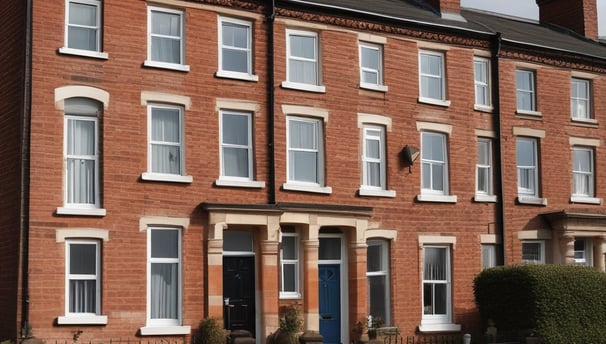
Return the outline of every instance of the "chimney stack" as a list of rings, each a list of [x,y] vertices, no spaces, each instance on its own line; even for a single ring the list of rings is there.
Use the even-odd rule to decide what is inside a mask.
[[[460,0],[426,0],[427,3],[431,5],[438,10],[441,14],[447,13],[456,15],[460,15]]]
[[[564,27],[576,32],[590,39],[598,40],[598,32],[597,9],[596,0],[536,0],[539,10],[539,18],[541,22],[549,23]]]

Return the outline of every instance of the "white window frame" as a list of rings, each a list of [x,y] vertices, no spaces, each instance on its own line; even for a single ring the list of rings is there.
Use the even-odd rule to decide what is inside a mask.
[[[443,133],[428,131],[421,131],[421,143],[425,135],[438,136],[441,138],[441,143],[444,160],[433,160],[425,158],[423,153],[426,148],[421,145],[421,194],[444,195],[448,195],[449,191],[448,164],[447,135]],[[433,166],[443,166],[443,176],[442,180],[443,186],[443,190],[435,189],[433,185]],[[423,185],[423,181],[424,169],[430,167],[430,186]]]
[[[65,295],[65,318],[72,318],[72,322],[78,318],[86,322],[86,319],[95,320],[93,319],[101,320],[106,317],[100,317],[101,311],[101,268],[100,261],[101,257],[100,250],[100,242],[97,240],[69,239],[65,241]],[[70,280],[95,280],[95,293],[94,297],[95,301],[95,312],[70,312]],[[72,245],[95,245],[95,274],[72,274],[70,269],[71,251],[70,249]]]
[[[575,264],[580,265],[589,266],[593,266],[593,244],[591,238],[582,238],[576,237],[574,240],[574,260]],[[582,242],[583,246],[581,250],[577,250],[577,243],[579,243]]]
[[[526,241],[522,241],[521,253],[522,257],[522,263],[531,264],[545,264],[545,242],[540,240],[524,240]],[[524,256],[524,245],[539,245],[538,248],[539,259],[525,259]]]
[[[185,25],[184,21],[185,17],[183,11],[179,10],[153,6],[148,6],[147,11],[148,15],[147,20],[147,59],[144,63],[145,66],[176,70],[181,71],[189,71],[189,65],[185,65]],[[180,61],[178,63],[159,61],[152,59],[152,41],[155,36],[168,38],[175,40],[179,39],[180,47],[179,53],[180,57]],[[180,29],[179,36],[165,36],[152,33],[152,15],[154,12],[163,13],[174,15],[178,15],[180,19]]]
[[[591,81],[586,79],[579,78],[573,77],[571,80],[571,116],[572,120],[577,121],[592,121],[592,88]],[[580,96],[578,90],[583,87],[585,93],[588,94],[586,98]],[[580,104],[584,104],[584,111],[578,111],[583,108]],[[577,91],[575,97],[575,89]]]
[[[252,136],[253,132],[252,127],[252,114],[248,112],[228,110],[220,110],[220,132],[219,136],[220,142],[220,180],[243,182],[248,182],[253,180],[253,141]],[[224,122],[224,116],[226,115],[246,117],[247,121],[247,127],[248,139],[246,144],[244,145],[225,143],[223,137],[223,132],[225,127]],[[225,168],[224,151],[227,148],[239,149],[247,151],[247,156],[248,164],[247,169],[248,177],[243,177],[233,176],[226,174]]]
[[[218,65],[218,71],[216,72],[216,76],[220,77],[245,80],[250,81],[258,81],[258,76],[253,74],[253,46],[252,33],[253,27],[252,22],[244,20],[220,16],[218,18],[218,54],[219,58]],[[247,47],[243,48],[225,45],[223,41],[223,33],[224,25],[233,25],[243,27],[245,27],[247,31]],[[224,68],[223,53],[224,49],[243,51],[245,51],[247,56],[246,67],[246,72],[243,72],[228,70]]]
[[[305,191],[323,193],[331,193],[333,189],[325,186],[325,157],[323,120],[320,118],[293,116],[289,115],[287,118],[287,182],[282,186],[286,190]],[[316,182],[303,181],[295,179],[294,172],[291,168],[291,153],[297,152],[300,151],[315,152],[317,164],[316,167]],[[291,121],[296,121],[300,122],[313,123],[315,127],[315,149],[308,149],[292,148],[290,145],[290,125]]]
[[[282,87],[306,91],[321,93],[325,92],[325,86],[322,85],[321,75],[319,35],[317,32],[300,30],[286,29],[286,68],[287,66],[286,75],[286,81],[282,82]],[[292,61],[300,61],[313,63],[315,67],[314,70],[316,80],[315,84],[301,82],[292,80],[291,71],[291,67]],[[311,59],[291,55],[291,36],[301,36],[315,39],[314,40],[314,57]]]
[[[482,269],[486,269],[491,268],[497,266],[497,246],[494,244],[481,244],[482,262]]]
[[[363,183],[362,184],[361,189],[373,190],[375,191],[386,190],[387,183],[386,182],[386,170],[385,147],[386,144],[385,139],[385,127],[374,125],[364,125],[363,129],[362,166]],[[371,185],[369,182],[369,164],[379,164],[379,185]],[[379,158],[370,157],[367,148],[367,143],[370,141],[377,141],[379,146]],[[372,132],[379,135],[369,135]]]
[[[450,102],[447,98],[446,91],[446,78],[445,55],[443,52],[424,50],[420,50],[418,58],[419,66],[419,102],[443,106],[450,106]],[[423,56],[429,56],[438,57],[440,62],[439,70],[439,74],[435,74],[423,73]],[[440,86],[439,92],[440,96],[436,98],[431,96],[423,91],[428,80],[435,79],[439,80]]]
[[[362,88],[374,90],[376,91],[387,92],[388,87],[384,85],[384,78],[383,55],[383,45],[361,41],[359,43],[359,56],[360,78],[360,87]],[[369,68],[364,66],[363,52],[365,49],[370,50],[376,51],[378,60],[376,62],[378,69]],[[366,82],[364,77],[365,73],[375,74],[377,79],[377,83],[370,83]]]
[[[489,138],[479,137],[477,143],[476,181],[475,194],[474,201],[496,202],[493,191],[493,162],[492,139]],[[482,159],[480,145],[485,145],[485,148],[488,154],[486,163],[481,161]],[[485,186],[480,186],[481,175],[484,175]]]
[[[421,299],[422,309],[422,325],[452,324],[452,276],[451,253],[451,247],[448,245],[441,245],[437,244],[435,245],[423,245],[423,263],[421,271],[422,275],[422,284],[421,289],[423,294]],[[434,248],[444,250],[446,250],[446,279],[442,280],[431,280],[425,278],[425,252],[427,248]],[[425,284],[430,284],[434,285],[441,284],[446,285],[446,314],[426,314],[426,310],[424,305],[425,295]]]
[[[572,193],[572,197],[585,198],[591,198],[595,197],[595,178],[594,155],[594,150],[589,147],[584,147],[576,146],[572,148],[572,184],[573,188]],[[578,153],[589,153],[589,170],[587,171],[582,170],[575,166],[575,155]],[[579,188],[577,185],[577,177],[583,177],[587,178],[587,183],[588,193],[583,193],[579,192]]]
[[[538,139],[530,137],[516,137],[516,158],[517,174],[518,196],[520,197],[524,197],[539,198],[539,173],[538,150]],[[522,142],[532,143],[533,165],[520,165],[518,158],[517,150],[519,149],[518,144]],[[532,171],[533,175],[532,182],[534,187],[526,188],[521,186],[521,171],[526,170]]]
[[[175,328],[181,326],[183,309],[182,306],[183,289],[182,282],[183,277],[182,266],[182,232],[181,228],[175,227],[159,227],[156,226],[147,228],[147,296],[146,315],[147,327]],[[152,282],[151,275],[152,265],[157,263],[160,264],[177,264],[178,283],[177,290],[178,294],[177,301],[177,318],[175,319],[170,318],[166,319],[152,319],[151,314],[151,308]],[[178,245],[177,250],[178,257],[174,258],[158,258],[152,257],[152,232],[156,230],[162,230],[175,231],[178,233],[177,244]]]
[[[101,216],[105,215],[105,209],[101,209],[100,192],[100,182],[99,165],[100,161],[99,144],[99,127],[98,114],[101,109],[101,104],[95,100],[88,98],[80,98],[92,104],[93,102],[98,109],[93,114],[92,109],[79,109],[77,104],[73,109],[69,103],[69,99],[66,99],[64,121],[64,207],[58,209],[58,213],[67,214],[77,213],[80,215],[88,215]],[[69,202],[70,197],[68,184],[70,183],[69,162],[71,159],[93,161],[94,165],[94,178],[92,182],[94,191],[94,203],[81,203]],[[89,121],[94,123],[94,146],[92,155],[76,155],[68,154],[69,130],[69,126],[71,121]],[[71,189],[76,189],[73,185]]]
[[[382,317],[386,325],[390,325],[391,321],[390,314],[391,316],[390,301],[391,297],[390,282],[390,249],[389,240],[383,239],[369,239],[367,242],[367,247],[376,246],[380,247],[380,255],[381,265],[383,269],[374,271],[368,271],[368,266],[366,274],[368,287],[369,292],[370,290],[370,277],[385,277],[385,286],[383,302],[383,307],[386,313]],[[370,297],[367,300],[369,310],[371,309],[370,304]],[[374,317],[377,314],[369,314]]]
[[[294,238],[294,250],[293,254],[295,258],[293,259],[288,259],[284,258],[284,250],[283,245],[280,249],[280,293],[279,295],[280,299],[297,299],[301,297],[300,286],[300,263],[301,259],[300,252],[300,234],[295,231],[291,232],[281,231],[282,241],[283,241],[285,237]],[[294,268],[294,287],[295,291],[284,291],[285,279],[285,275],[284,270],[286,265],[292,265]]]
[[[65,5],[65,17],[64,21],[65,23],[64,42],[64,46],[59,49],[59,53],[66,54],[78,55],[103,59],[107,59],[109,54],[102,52],[102,14],[103,6],[101,0],[66,0]],[[69,23],[70,9],[70,4],[77,3],[96,7],[96,26],[91,27],[73,24]],[[95,29],[95,49],[93,50],[69,47],[69,31],[71,27],[83,27]]]
[[[533,115],[541,116],[541,113],[537,111],[537,103],[536,80],[536,71],[527,69],[516,69],[516,111],[518,114]],[[530,76],[530,84],[529,89],[519,88],[518,85],[519,78]],[[523,95],[529,96],[531,101],[530,108],[526,108],[520,107],[520,101]]]
[[[192,183],[192,177],[185,175],[185,149],[184,110],[181,106],[156,103],[148,103],[147,108],[148,114],[147,118],[148,134],[148,143],[147,152],[148,156],[147,163],[147,168],[148,172],[142,174],[142,180],[149,180],[173,182]],[[179,113],[179,127],[180,142],[176,143],[157,141],[152,140],[152,118],[153,110],[157,108],[162,109],[177,110]],[[177,174],[155,172],[152,170],[153,162],[152,146],[157,144],[162,145],[178,146],[180,149],[180,160],[179,173]]]
[[[474,74],[475,102],[474,109],[482,111],[492,111],[491,94],[491,78],[490,59],[483,57],[474,56]],[[478,68],[480,68],[482,72],[481,74],[476,73]],[[480,100],[484,98],[484,102]]]

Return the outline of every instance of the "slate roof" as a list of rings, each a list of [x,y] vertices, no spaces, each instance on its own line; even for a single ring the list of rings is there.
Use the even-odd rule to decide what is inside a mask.
[[[402,25],[433,27],[437,29],[455,30],[469,34],[486,35],[493,35],[500,33],[503,41],[507,42],[518,43],[582,55],[606,59],[606,47],[596,42],[563,28],[541,23],[536,20],[514,17],[486,11],[465,8],[461,8],[460,14],[465,20],[455,20],[442,18],[436,10],[422,0],[283,0],[284,3],[290,3],[296,5],[317,7],[319,11],[324,10],[350,17],[365,18],[372,21],[389,20],[402,23]]]

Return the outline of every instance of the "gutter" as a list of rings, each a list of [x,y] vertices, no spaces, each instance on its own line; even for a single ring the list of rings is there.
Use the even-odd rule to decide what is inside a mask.
[[[498,141],[494,149],[495,161],[498,161],[498,171],[494,174],[496,178],[495,185],[497,189],[495,194],[500,195],[499,204],[496,209],[498,213],[495,220],[498,226],[501,230],[501,241],[500,245],[502,256],[502,264],[506,263],[506,223],[505,218],[504,175],[502,147],[504,143],[502,138],[503,126],[501,119],[500,108],[500,81],[499,56],[502,42],[501,33],[497,32],[491,39],[491,63],[492,85],[493,125],[496,132],[496,136]]]
[[[21,237],[21,305],[21,338],[28,338],[32,337],[31,326],[29,323],[29,277],[28,273],[29,267],[29,231],[30,177],[30,133],[31,117],[32,51],[32,4],[33,0],[26,0],[25,28],[24,75],[23,83],[22,108],[22,114],[20,122],[21,137],[20,148],[20,214],[19,225]]]
[[[275,74],[274,37],[275,5],[275,0],[269,0],[271,8],[266,20],[268,26],[267,35],[267,75],[267,129],[268,151],[269,158],[268,177],[268,204],[276,204],[275,157],[275,131],[274,127],[275,121],[275,91],[274,87],[275,81]]]

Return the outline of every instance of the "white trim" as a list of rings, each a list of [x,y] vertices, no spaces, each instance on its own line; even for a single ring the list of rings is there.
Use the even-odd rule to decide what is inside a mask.
[[[473,199],[475,203],[476,202],[484,202],[493,203],[497,202],[497,197],[496,195],[476,194],[475,194]]]
[[[526,230],[518,231],[517,235],[519,240],[551,240],[552,238],[552,233],[551,229],[539,229],[537,230]]]
[[[220,70],[222,71],[217,71],[215,74],[216,77],[223,78],[234,79],[248,81],[257,82],[258,80],[258,75],[252,74],[243,73],[228,71],[224,71]]]
[[[104,54],[107,59],[107,54],[101,52],[102,47],[103,29],[102,14],[104,11],[102,0],[66,0],[65,6],[64,31],[64,46],[58,50],[61,53],[73,54],[77,55],[93,57],[99,57]],[[70,18],[70,3],[77,3],[96,7],[95,28],[95,42],[96,50],[77,49],[68,47],[69,39],[69,30],[70,26],[80,27],[80,28],[84,27],[89,29],[92,28],[91,26],[75,24],[70,24],[69,20]]]
[[[457,196],[455,195],[447,195],[427,194],[418,194],[416,197],[417,201],[422,202],[448,203],[456,203],[457,201]]]
[[[367,186],[363,185],[361,185],[358,192],[360,196],[364,196],[381,197],[393,198],[396,197],[396,191],[392,190],[378,189],[371,188]]]
[[[165,226],[172,227],[179,227],[186,231],[190,223],[190,218],[187,217],[183,218],[176,217],[154,216],[144,216],[139,219],[139,229],[141,232],[145,231],[150,227],[161,227]]]
[[[500,244],[501,242],[501,236],[494,234],[481,234],[480,236],[480,240],[481,244]]]
[[[419,331],[424,333],[439,332],[459,332],[461,329],[461,325],[457,324],[450,324],[444,323],[446,324],[421,324],[417,327],[419,327]]]
[[[418,237],[418,241],[420,246],[427,244],[446,244],[455,245],[456,243],[456,236],[451,236],[431,235],[419,235]]]
[[[311,185],[301,184],[294,182],[288,182],[282,184],[282,188],[285,190],[296,191],[308,192],[315,193],[330,194],[332,193],[332,187],[324,186],[324,187],[317,185]]]
[[[474,106],[474,110],[482,112],[492,113],[494,110],[495,109],[491,106],[475,105]]]
[[[266,184],[264,181],[244,180],[234,180],[222,179],[220,178],[215,180],[215,185],[221,187],[232,187],[255,188],[264,188]]]
[[[367,229],[364,234],[364,238],[365,240],[374,239],[386,239],[396,241],[398,232],[396,231],[398,230],[384,229]]]
[[[184,11],[175,9],[155,6],[147,6],[147,56],[143,66],[170,69],[180,71],[189,71],[190,66],[185,64],[185,26],[186,28]],[[180,56],[180,62],[178,63],[165,62],[152,60],[152,12],[158,12],[167,14],[178,15],[180,19],[180,25],[179,40],[180,46],[179,50]]]
[[[184,72],[189,72],[190,70],[190,66],[188,65],[161,62],[150,60],[145,60],[143,65],[146,67],[157,68],[166,69]]]
[[[291,88],[305,91],[325,93],[325,86],[322,85],[322,71],[320,45],[320,36],[317,31],[299,30],[287,28],[285,32],[286,36],[286,80],[282,82],[282,87],[287,88]],[[303,83],[299,81],[293,81],[291,74],[291,60],[310,62],[313,62],[315,67],[315,75],[316,83],[314,84]],[[292,56],[290,46],[291,36],[299,36],[309,38],[313,38],[314,42],[314,55],[313,59],[307,59],[300,56]]]
[[[387,43],[387,37],[375,35],[372,34],[359,32],[358,35],[358,40],[377,44],[381,44],[383,45]]]
[[[60,54],[68,55],[81,56],[101,59],[106,60],[109,58],[108,53],[104,52],[91,51],[87,50],[69,48],[65,47],[64,47],[57,49]]]
[[[98,101],[102,103],[104,109],[107,109],[109,105],[110,94],[106,91],[95,87],[85,86],[75,86],[72,85],[68,86],[64,86],[58,87],[54,89],[54,96],[55,108],[58,110],[64,111],[65,105],[65,100],[69,98],[81,97],[86,98],[90,98]]]
[[[191,332],[191,326],[160,326],[156,327],[152,326],[146,326],[139,329],[142,336],[163,335],[189,335]]]
[[[518,195],[517,198],[518,203],[522,204],[535,205],[539,205],[546,206],[548,203],[547,198],[536,197],[534,196],[530,196]]]
[[[485,57],[479,56],[474,56],[473,60],[474,74],[474,109],[481,111],[492,112],[493,109],[492,104],[492,85],[491,78],[492,80],[491,69],[491,63],[490,59]],[[487,104],[477,103],[478,95],[478,88],[480,87],[485,88],[486,92],[485,97],[486,95]],[[476,68],[476,64],[480,64],[482,66],[482,70],[485,74],[487,80],[478,80],[478,75],[475,74]]]
[[[108,322],[108,317],[105,315],[84,315],[80,316],[74,315],[68,315],[62,316],[57,317],[57,324],[60,325],[106,325]]]
[[[253,41],[253,22],[248,20],[244,20],[233,18],[227,16],[219,15],[217,19],[218,45],[218,69],[214,76],[220,77],[250,81],[258,81],[258,76],[253,73],[253,62],[254,58]],[[247,72],[243,72],[224,70],[223,67],[223,50],[224,46],[222,38],[223,26],[224,22],[242,27],[246,27],[246,33],[247,47],[244,49],[231,46],[227,49],[242,51],[246,51],[246,68]]]
[[[219,168],[219,180],[223,181],[244,182],[252,182],[254,179],[254,145],[253,114],[248,111],[237,111],[222,109],[219,112]],[[232,116],[232,118],[237,118],[246,122],[246,130],[247,140],[245,144],[225,142],[224,137],[224,132],[226,129],[224,118],[227,116]],[[246,176],[237,176],[238,171],[226,171],[225,155],[224,153],[226,149],[235,149],[246,152]]]
[[[475,136],[476,136],[480,138],[484,137],[485,138],[497,138],[497,135],[495,131],[489,130],[480,129],[476,129],[474,130]]]
[[[379,85],[364,83],[360,83],[360,88],[376,91],[383,92],[387,92],[388,90],[388,86],[384,85]]]
[[[449,100],[440,100],[431,98],[423,97],[418,97],[418,102],[432,105],[436,105],[445,107],[449,107],[451,105],[451,101]]]
[[[326,87],[322,85],[313,85],[309,84],[292,82],[288,81],[284,81],[281,83],[281,87],[289,89],[299,90],[312,92],[319,93],[325,93],[326,91]]]
[[[579,125],[583,124],[590,125],[597,125],[599,121],[593,118],[582,119],[576,118],[571,118],[571,122],[574,124],[578,124]]]
[[[445,106],[450,106],[450,102],[447,94],[448,92],[446,74],[446,56],[445,52],[441,51],[420,49],[418,52],[418,82],[419,96],[418,101],[422,103],[426,103],[434,105]],[[441,98],[432,98],[422,94],[423,88],[423,82],[424,78],[428,78],[439,79],[440,83],[440,92]],[[422,56],[431,56],[440,58],[440,70],[438,75],[432,74],[422,74]]]
[[[183,175],[163,174],[157,173],[145,172],[141,174],[141,180],[148,181],[174,182],[175,183],[193,183],[193,177],[188,175]]]
[[[542,117],[542,113],[538,111],[528,110],[516,109],[515,113],[518,115],[524,115],[531,116]]]
[[[588,197],[576,196],[571,196],[570,199],[570,203],[592,204],[596,204],[599,205],[603,204],[603,198]]]
[[[378,91],[387,92],[388,88],[384,83],[384,49],[383,44],[379,44],[371,42],[363,41],[358,41],[358,48],[359,64],[358,62],[359,72],[360,88],[364,88]],[[377,69],[368,68],[363,66],[363,49],[372,50],[377,52]],[[376,74],[377,82],[375,83],[369,83],[364,81],[364,73],[366,72]]]
[[[215,99],[216,106],[215,104],[215,111],[228,110],[233,110],[253,112],[260,112],[260,106],[258,102],[251,101],[247,100],[236,99],[220,98]]]
[[[87,216],[106,216],[106,209],[102,208],[81,208],[61,207],[56,207],[56,215],[64,215]]]

